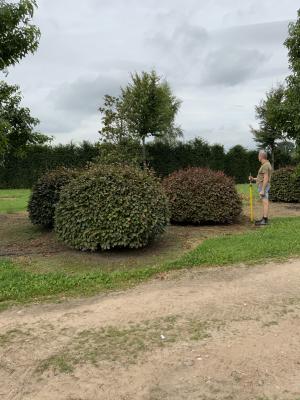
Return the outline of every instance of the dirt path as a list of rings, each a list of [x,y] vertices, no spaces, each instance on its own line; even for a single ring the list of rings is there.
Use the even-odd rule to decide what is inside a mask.
[[[251,400],[299,400],[300,393],[300,261],[296,260],[282,264],[271,264],[252,267],[238,267],[202,270],[170,274],[165,280],[157,280],[128,291],[86,300],[78,300],[56,305],[38,305],[27,308],[10,310],[0,314],[0,400],[160,400]]]

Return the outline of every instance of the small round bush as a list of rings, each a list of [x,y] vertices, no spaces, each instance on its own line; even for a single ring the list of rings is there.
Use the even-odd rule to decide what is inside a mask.
[[[295,202],[300,202],[300,175],[295,168],[291,167],[285,167],[287,168],[282,168],[273,172],[271,183],[270,199],[275,202],[285,202],[290,203]]]
[[[164,231],[169,219],[168,205],[166,196],[159,182],[151,173],[132,166],[130,165],[109,165],[95,166],[72,182],[62,191],[59,203],[56,209],[55,222],[55,230],[59,240],[76,249],[85,251],[108,250],[114,248],[139,248],[145,246]]]
[[[57,205],[62,188],[79,174],[73,170],[62,167],[44,174],[34,186],[32,192],[28,205],[29,218],[33,224],[40,225],[46,228],[52,228],[54,224],[54,217],[56,205]]]
[[[175,223],[195,224],[218,223],[233,223],[240,214],[242,210],[241,200],[236,190],[234,181],[223,173],[201,168],[188,168],[190,169],[181,170],[173,173],[163,180],[163,185],[169,199],[171,215],[171,221]]]

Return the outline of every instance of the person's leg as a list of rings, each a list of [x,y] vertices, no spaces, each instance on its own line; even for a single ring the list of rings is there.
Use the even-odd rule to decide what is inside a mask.
[[[261,201],[263,201],[263,218],[267,219],[268,221],[269,211],[269,202],[268,198],[265,198]]]
[[[269,208],[269,191],[270,187],[268,186],[265,191],[265,196],[260,196],[262,201],[263,209],[263,217],[261,220],[257,221],[256,220],[256,225],[259,226],[268,224]],[[261,188],[259,188],[259,191],[261,191]]]

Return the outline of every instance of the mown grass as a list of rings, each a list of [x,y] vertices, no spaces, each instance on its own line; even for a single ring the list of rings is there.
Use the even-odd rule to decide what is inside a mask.
[[[0,192],[0,213],[14,213],[24,211],[26,210],[30,194],[30,190],[26,189],[4,189],[6,190],[1,189]]]
[[[245,201],[249,201],[250,195],[249,184],[237,184],[236,187],[239,194],[242,195],[243,200]],[[259,200],[259,196],[258,192],[257,187],[254,183],[252,186],[253,192],[253,199],[255,200]]]
[[[30,189],[0,189],[0,213],[14,213],[19,212],[26,211],[29,198],[30,194]],[[238,184],[237,187],[238,192],[245,197],[249,196],[249,184]],[[256,198],[259,198],[254,184],[253,191]]]
[[[294,218],[282,218],[274,219],[269,227],[250,231],[245,233],[229,235],[224,235],[214,238],[208,239],[195,249],[182,256],[175,261],[158,264],[151,267],[126,270],[85,272],[69,275],[63,272],[37,273],[26,271],[21,264],[17,265],[10,261],[0,261],[0,311],[9,303],[20,303],[29,302],[61,296],[90,295],[106,290],[124,288],[150,278],[159,273],[179,269],[194,267],[232,265],[242,263],[256,263],[269,260],[281,259],[300,255],[300,217]]]

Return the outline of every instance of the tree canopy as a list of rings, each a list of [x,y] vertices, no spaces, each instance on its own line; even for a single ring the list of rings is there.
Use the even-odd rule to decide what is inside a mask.
[[[48,141],[50,138],[35,131],[35,128],[39,122],[39,120],[31,116],[29,109],[21,106],[22,95],[21,94],[18,86],[8,84],[3,81],[0,81],[0,160],[3,160],[5,154],[7,153],[17,155],[21,155],[28,144],[42,144]]]
[[[40,36],[40,29],[31,23],[34,13],[34,11],[37,5],[35,0],[21,0],[16,3],[9,2],[4,0],[0,0],[0,70],[2,71],[17,63],[29,53],[34,53],[38,47]]]
[[[158,76],[154,70],[150,73],[144,72],[140,74],[135,73],[131,77],[131,81],[125,88],[121,88],[121,93],[120,97],[105,96],[104,101],[104,105],[99,109],[103,116],[102,119],[103,126],[100,132],[102,140],[115,143],[122,142],[126,139],[138,141],[142,146],[144,164],[146,161],[146,150],[145,143],[147,138],[152,137],[164,142],[174,142],[178,137],[182,135],[181,129],[175,125],[175,118],[181,103],[173,94],[169,84]]]

